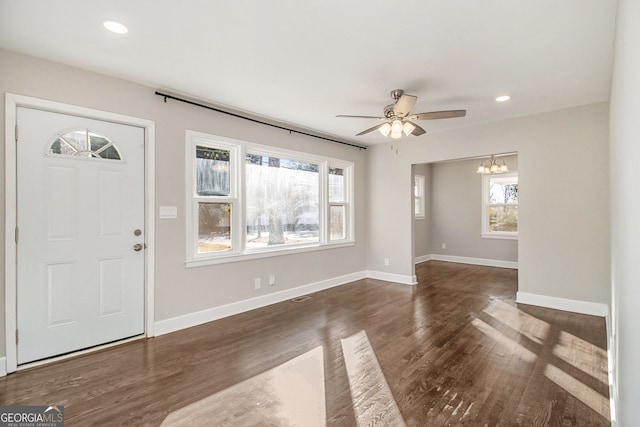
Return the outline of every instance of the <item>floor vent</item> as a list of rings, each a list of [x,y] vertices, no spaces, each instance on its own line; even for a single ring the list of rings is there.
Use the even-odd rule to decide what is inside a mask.
[[[308,296],[303,296],[295,298],[290,301],[295,302],[297,302],[296,303],[305,301],[311,299],[311,296],[306,295]]]

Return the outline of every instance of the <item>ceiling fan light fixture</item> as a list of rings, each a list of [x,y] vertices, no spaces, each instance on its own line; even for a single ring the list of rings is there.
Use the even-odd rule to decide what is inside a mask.
[[[391,131],[392,133],[401,134],[403,129],[403,125],[401,121],[397,119],[393,121],[391,125]]]
[[[409,136],[415,130],[415,126],[409,122],[404,122],[403,127],[403,131],[406,136]]]
[[[427,133],[422,127],[412,122],[415,120],[429,120],[454,118],[466,116],[466,110],[456,110],[434,111],[415,114],[410,114],[417,100],[417,96],[405,94],[403,90],[398,89],[391,92],[391,96],[395,103],[387,105],[384,109],[384,116],[346,115],[338,115],[335,117],[370,119],[376,119],[382,121],[382,124],[378,124],[356,134],[356,136],[364,135],[377,130],[385,137],[390,136],[395,139],[410,135],[419,136]]]
[[[388,136],[391,131],[391,124],[387,123],[385,123],[380,127],[378,129],[381,134],[386,137]]]

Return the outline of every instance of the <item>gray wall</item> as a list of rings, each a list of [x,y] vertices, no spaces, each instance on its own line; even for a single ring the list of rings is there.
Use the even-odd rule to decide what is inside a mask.
[[[482,214],[482,175],[476,173],[480,160],[462,160],[433,164],[431,169],[432,195],[430,204],[432,208],[430,253],[435,254],[514,262],[518,262],[517,240],[481,238]],[[517,156],[500,157],[509,165],[510,171],[517,171]],[[442,243],[446,243],[446,249],[442,249]]]
[[[156,220],[156,320],[163,320],[277,291],[360,271],[369,270],[407,276],[413,276],[414,227],[411,191],[412,164],[437,162],[504,152],[518,152],[520,187],[519,290],[523,292],[609,304],[610,300],[608,181],[608,104],[602,103],[427,135],[420,138],[393,141],[395,150],[384,143],[363,151],[281,131],[174,102],[164,103],[149,87],[0,50],[0,91],[42,98],[154,120],[156,124],[156,205],[178,206],[178,220]],[[353,161],[356,174],[356,245],[351,247],[189,269],[185,268],[185,209],[184,130],[189,129]],[[274,272],[279,278],[277,287],[253,291],[253,279]],[[0,328],[0,354],[4,354],[4,324]],[[0,107],[0,127],[4,129],[4,107]],[[0,289],[0,310],[4,311],[4,292]],[[4,153],[2,149],[0,168],[4,176]],[[0,273],[4,278],[4,264],[0,263]],[[384,266],[384,258],[390,258],[389,266]],[[305,264],[305,269],[294,268]]]
[[[166,103],[149,87],[62,65],[0,50],[0,91],[40,98],[153,120],[156,124],[156,213],[159,206],[178,206],[178,220],[156,220],[156,264],[155,311],[156,321],[174,317],[352,273],[366,269],[366,165],[366,151],[287,132],[177,102]],[[356,246],[194,268],[185,269],[185,129],[189,129],[274,146],[353,161],[355,165],[355,178]],[[0,355],[5,355],[4,320],[4,284],[0,290]],[[277,286],[254,290],[254,278],[262,276],[263,282],[268,274],[277,274]],[[4,101],[0,107],[0,128],[4,129]],[[0,153],[0,173],[4,176],[4,148]],[[4,278],[4,260],[0,264],[0,275]],[[4,223],[5,213],[3,208],[0,220]],[[4,228],[0,232],[4,241]],[[1,139],[4,147],[4,131]]]
[[[608,103],[599,103],[569,109],[425,135],[420,140],[407,138],[399,142],[377,145],[367,150],[369,191],[368,204],[368,269],[410,277],[415,273],[412,251],[413,221],[407,221],[411,214],[411,165],[480,156],[492,153],[517,152],[520,193],[519,238],[518,243],[519,291],[534,294],[606,304],[610,303],[609,223],[608,198]],[[383,261],[387,256],[390,261],[386,267]],[[389,150],[392,143],[397,150]]]
[[[640,335],[637,330],[640,323],[640,311],[637,306],[640,299],[640,193],[638,189],[638,162],[640,158],[640,129],[637,124],[640,113],[640,18],[640,2],[629,0],[620,0],[617,19],[617,28],[614,67],[611,98],[611,198],[602,200],[602,205],[610,201],[611,215],[611,250],[614,340],[612,348],[614,352],[614,394],[617,398],[619,427],[629,427],[638,425],[638,403],[640,399],[640,371],[637,365],[640,358]]]

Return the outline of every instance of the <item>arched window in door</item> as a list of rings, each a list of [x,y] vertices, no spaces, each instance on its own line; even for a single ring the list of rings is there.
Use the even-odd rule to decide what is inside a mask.
[[[86,129],[84,130],[74,130],[59,134],[54,139],[49,148],[47,153],[53,155],[59,155],[69,157],[93,159],[121,160],[121,156],[119,151],[112,141],[105,137]]]

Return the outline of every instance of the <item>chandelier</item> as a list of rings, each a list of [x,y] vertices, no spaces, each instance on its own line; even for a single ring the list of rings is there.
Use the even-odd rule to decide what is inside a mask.
[[[476,172],[483,174],[497,174],[509,172],[509,170],[504,160],[497,159],[492,154],[491,159],[483,159],[480,164]]]

